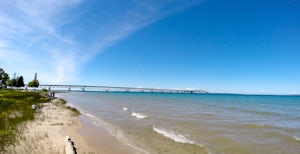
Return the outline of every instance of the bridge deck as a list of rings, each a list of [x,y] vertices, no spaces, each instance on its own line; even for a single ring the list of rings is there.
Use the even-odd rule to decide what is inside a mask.
[[[75,89],[78,90],[78,89],[84,91],[111,91],[130,92],[153,92],[172,93],[207,93],[206,91],[197,89],[190,90],[180,89],[172,89],[154,88],[149,88],[131,87],[127,87],[109,86],[97,86],[79,85],[54,85],[46,84],[43,84],[39,85],[39,88],[52,89],[58,89],[62,90],[71,91]]]

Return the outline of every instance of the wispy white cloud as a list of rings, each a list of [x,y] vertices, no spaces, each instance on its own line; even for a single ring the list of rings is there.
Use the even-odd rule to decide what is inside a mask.
[[[74,60],[73,55],[65,52],[66,49],[71,50],[73,45],[72,41],[63,35],[59,34],[57,30],[63,21],[58,20],[57,16],[74,7],[80,4],[80,1],[41,1],[35,0],[33,1],[0,1],[0,40],[5,40],[0,42],[2,42],[0,54],[0,64],[10,73],[17,72],[18,74],[31,77],[36,72],[40,73],[40,77],[43,82],[65,82],[72,79],[71,76],[76,76],[76,72],[73,68],[75,64],[71,63],[66,64],[67,61]],[[70,77],[64,74],[70,74]]]
[[[133,0],[120,3],[105,1],[107,2],[76,0],[66,0],[62,1],[52,0],[39,0],[7,1],[0,1],[0,66],[7,70],[11,74],[16,72],[25,76],[33,76],[35,72],[38,72],[40,80],[44,83],[70,83],[78,81],[79,75],[83,65],[91,60],[96,55],[102,52],[109,47],[114,45],[138,30],[163,18],[171,14],[196,4],[199,0],[190,1],[178,0],[155,1],[137,0]]]

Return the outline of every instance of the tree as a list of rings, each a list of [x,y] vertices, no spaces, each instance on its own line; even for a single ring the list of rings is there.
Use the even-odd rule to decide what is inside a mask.
[[[9,80],[8,82],[8,86],[12,87],[16,87],[17,86],[16,73],[14,73],[14,75],[13,79]]]
[[[0,69],[0,80],[2,81],[3,76],[2,78],[2,76],[5,72],[1,67]]]
[[[21,76],[17,78],[17,82],[16,87],[24,87],[25,86],[23,76]]]
[[[34,80],[33,80],[30,82],[28,84],[29,87],[38,87],[39,85],[39,81],[37,79],[37,73],[35,73]]]
[[[38,80],[34,80],[28,83],[28,87],[38,87],[39,85],[39,81]]]
[[[6,87],[8,83],[9,77],[9,76],[1,67],[0,70],[0,88],[4,87],[2,86]]]
[[[3,85],[7,86],[8,81],[9,79],[9,75],[6,73],[4,73],[3,76],[1,83]]]
[[[16,79],[12,79],[8,81],[8,86],[12,87],[16,87],[17,83]]]

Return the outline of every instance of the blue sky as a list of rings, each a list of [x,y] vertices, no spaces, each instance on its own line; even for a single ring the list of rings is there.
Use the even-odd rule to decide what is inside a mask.
[[[247,0],[243,1],[237,0],[155,0],[151,1],[141,0],[117,0],[107,1],[85,0],[67,0],[63,1],[51,0],[45,1],[37,0],[19,1],[1,0],[0,5],[0,67],[4,68],[12,77],[14,72],[25,77],[25,82],[32,80],[36,71],[41,83],[54,84],[77,84],[98,85],[186,89],[197,88],[213,92],[242,93],[251,93],[300,94],[300,2],[293,0]]]

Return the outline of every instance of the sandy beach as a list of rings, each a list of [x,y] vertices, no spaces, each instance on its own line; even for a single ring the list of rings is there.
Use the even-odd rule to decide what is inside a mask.
[[[76,148],[77,153],[81,154],[88,153],[103,154],[107,153],[114,154],[121,154],[134,153],[128,146],[124,145],[111,135],[103,129],[89,125],[89,120],[82,115],[78,116],[72,111],[66,108],[66,106],[59,103],[60,100],[55,99],[48,103],[43,103],[37,110],[35,116],[35,120],[24,123],[20,127],[21,132],[17,138],[17,143],[13,146],[8,147],[8,153],[25,154],[23,153],[41,154],[39,153],[50,154],[55,154],[53,153],[61,154],[65,154],[65,137],[70,136]]]

